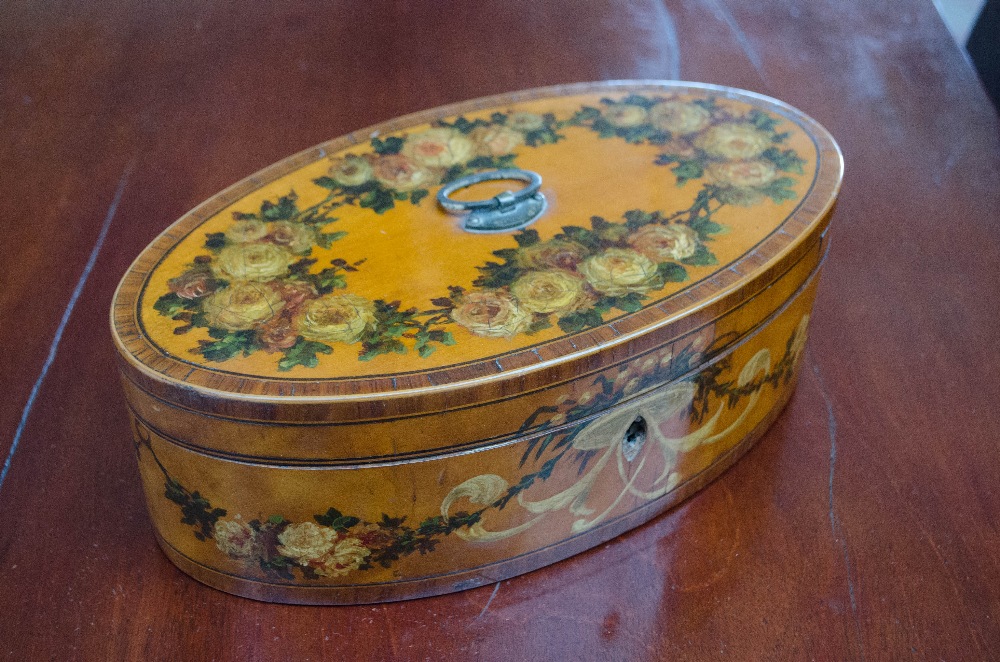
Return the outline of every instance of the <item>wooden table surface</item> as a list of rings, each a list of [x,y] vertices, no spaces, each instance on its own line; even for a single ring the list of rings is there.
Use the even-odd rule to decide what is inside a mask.
[[[993,659],[1000,655],[1000,277],[1000,148],[997,115],[929,1],[651,0],[275,3],[215,0],[165,2],[8,1],[0,14],[0,213],[0,358],[5,396],[0,403],[0,593],[0,658],[16,660],[625,659]],[[543,570],[472,591],[403,603],[335,608],[270,605],[230,596],[195,583],[172,566],[157,548],[143,503],[107,322],[111,293],[133,257],[166,225],[217,190],[295,151],[387,118],[467,98],[566,82],[628,78],[681,78],[735,86],[779,97],[823,122],[844,148],[847,171],[799,388],[782,417],[747,457],[685,505],[605,545]]]

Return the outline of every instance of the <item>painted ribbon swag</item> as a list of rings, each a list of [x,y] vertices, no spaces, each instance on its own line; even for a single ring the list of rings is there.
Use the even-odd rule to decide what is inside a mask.
[[[521,492],[516,496],[517,503],[532,516],[522,523],[505,529],[489,530],[483,518],[467,528],[457,530],[456,535],[471,542],[490,542],[519,534],[540,523],[553,513],[566,510],[576,518],[570,526],[572,533],[580,533],[600,524],[629,495],[645,502],[659,499],[677,487],[685,477],[675,470],[681,456],[701,446],[710,446],[723,440],[742,425],[752,412],[761,394],[760,387],[752,391],[738,417],[723,430],[718,431],[719,420],[726,407],[721,405],[709,420],[695,430],[678,437],[669,436],[663,430],[670,422],[682,416],[686,423],[695,403],[697,388],[695,382],[685,381],[670,385],[666,390],[643,398],[636,404],[616,413],[601,417],[586,427],[572,442],[572,449],[583,452],[599,452],[599,457],[590,469],[568,488],[542,499],[530,500]],[[485,474],[467,480],[453,489],[441,503],[441,515],[447,519],[452,506],[463,499],[475,504],[491,504],[508,492],[510,486],[502,476]],[[621,482],[620,492],[601,510],[595,509],[589,500],[593,488],[601,476],[607,473],[609,464],[614,467]],[[769,373],[772,363],[770,351],[765,348],[756,353],[743,367],[736,382],[738,389],[753,384],[756,379]],[[659,452],[661,469],[655,476],[646,476],[645,466],[652,465],[648,452]],[[804,342],[804,329],[800,329],[794,352],[799,353]],[[655,450],[643,453],[644,448]]]

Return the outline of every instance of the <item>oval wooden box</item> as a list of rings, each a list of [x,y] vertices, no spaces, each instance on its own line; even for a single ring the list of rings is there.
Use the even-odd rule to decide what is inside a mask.
[[[148,506],[162,549],[183,571],[216,588],[257,599],[295,603],[342,604],[404,599],[471,588],[531,570],[585,550],[643,523],[697,490],[738,459],[777,416],[795,384],[843,161],[828,132],[786,104],[756,94],[706,85],[643,81],[570,85],[487,98],[408,116],[325,143],[248,178],[191,211],[160,235],[131,266],[114,297],[111,318]],[[517,167],[540,174],[548,209],[525,230],[471,234],[435,200],[441,185],[474,172]],[[454,197],[488,198],[500,192],[493,182],[469,187]]]

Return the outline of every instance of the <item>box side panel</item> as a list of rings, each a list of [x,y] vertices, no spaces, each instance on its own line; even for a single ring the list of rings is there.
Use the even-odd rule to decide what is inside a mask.
[[[804,347],[817,280],[812,279],[763,324],[683,378],[647,387],[648,377],[686,352],[702,352],[706,349],[672,344],[633,362],[612,379],[603,373],[536,408],[534,433],[472,451],[456,451],[416,459],[324,466],[241,460],[198,452],[162,436],[137,418],[133,419],[139,460],[150,512],[163,548],[173,561],[199,580],[226,591],[270,601],[333,604],[395,600],[460,590],[532,570],[593,546],[644,522],[696,490],[735,461],[774,419],[791,393]],[[570,422],[568,414],[603,397],[618,403]]]

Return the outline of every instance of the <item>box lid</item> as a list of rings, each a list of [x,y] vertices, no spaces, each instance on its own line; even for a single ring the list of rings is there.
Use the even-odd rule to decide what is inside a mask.
[[[637,338],[655,333],[669,341],[673,327],[695,312],[733,307],[747,286],[788,263],[824,229],[842,177],[842,158],[831,136],[814,121],[779,101],[748,92],[700,84],[643,81],[582,84],[532,90],[462,103],[404,117],[324,143],[267,168],[197,206],[157,237],[128,270],[113,299],[112,326],[126,375],[168,398],[210,402],[230,400],[277,412],[285,405],[324,405],[324,416],[361,420],[379,413],[433,411],[445,393],[451,403],[475,403],[570,373],[581,359],[592,369]],[[466,177],[500,170],[527,183],[493,180],[463,186]],[[514,221],[502,214],[520,197]],[[480,217],[501,227],[487,232]]]

